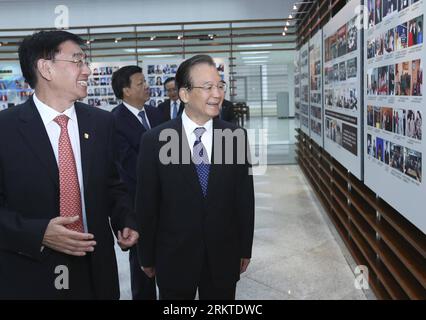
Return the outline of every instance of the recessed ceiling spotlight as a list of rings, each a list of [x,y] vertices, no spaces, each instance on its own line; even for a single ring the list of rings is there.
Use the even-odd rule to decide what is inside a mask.
[[[150,39],[152,41],[156,39],[156,36],[151,36]]]

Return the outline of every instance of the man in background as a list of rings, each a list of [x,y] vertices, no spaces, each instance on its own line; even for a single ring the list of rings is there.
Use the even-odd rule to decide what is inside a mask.
[[[112,80],[112,87],[117,98],[122,100],[122,103],[113,109],[117,133],[116,138],[116,150],[118,150],[118,164],[120,175],[128,188],[132,203],[134,203],[136,184],[136,167],[137,159],[141,137],[144,133],[162,122],[162,117],[158,110],[145,104],[149,99],[149,88],[146,82],[141,67],[132,65],[123,67],[113,73]],[[137,252],[136,247],[131,247],[129,256],[132,296],[134,300],[156,300],[156,292],[155,279],[149,279],[141,269],[137,257]]]
[[[184,108],[184,104],[180,101],[178,93],[176,86],[175,77],[167,78],[164,83],[164,87],[166,92],[169,99],[158,105],[158,110],[162,113],[164,122],[174,119],[182,114]]]

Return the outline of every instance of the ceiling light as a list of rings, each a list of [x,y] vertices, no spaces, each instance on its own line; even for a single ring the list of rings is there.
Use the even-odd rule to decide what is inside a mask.
[[[244,61],[245,64],[263,64],[268,62],[265,60],[260,60],[258,61]]]
[[[182,35],[178,35],[177,38],[179,40],[180,40],[184,37]]]
[[[284,31],[287,31],[288,29],[286,25],[284,28]]]
[[[295,5],[293,5],[293,10],[297,10],[297,6]]]
[[[285,36],[286,34],[285,30],[284,32],[283,30],[282,35]]]
[[[290,26],[290,24],[288,20],[286,23],[287,26]]]
[[[87,39],[86,44],[90,44],[90,40],[88,40]]]
[[[238,47],[243,48],[259,47],[270,47],[273,45],[271,44],[252,44],[248,45],[238,45]]]
[[[269,51],[243,51],[245,52],[241,52],[239,53],[243,55],[248,54],[267,54],[271,52]]]
[[[163,54],[165,55],[156,55],[144,56],[144,58],[158,58],[162,57],[160,58],[167,57],[173,57],[176,55]]]
[[[138,47],[137,52],[158,52],[162,50],[158,48],[157,48],[139,48]],[[127,48],[129,49],[124,49],[124,51],[134,53],[135,51],[135,49],[133,48]]]
[[[242,57],[243,60],[247,60],[262,59],[267,59],[270,57],[266,56],[261,56],[247,57],[246,56]]]
[[[289,14],[289,19],[292,19],[293,18],[292,14]]]
[[[156,36],[151,36],[150,39],[152,41],[156,39]]]

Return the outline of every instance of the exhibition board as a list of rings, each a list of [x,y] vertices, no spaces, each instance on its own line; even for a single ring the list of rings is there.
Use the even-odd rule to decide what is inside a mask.
[[[299,59],[300,67],[300,118],[299,116],[300,122],[300,128],[309,136],[309,102],[310,98],[309,93],[309,44],[307,43],[301,47],[300,52],[300,61]]]
[[[349,171],[359,179],[363,179],[362,168],[362,102],[361,85],[362,75],[361,52],[362,20],[360,16],[361,1],[357,0],[351,0],[323,27],[323,44],[324,56],[323,71],[324,93],[324,148]]]
[[[300,68],[299,59],[300,51],[296,51],[294,57],[294,92],[295,112],[295,127],[298,128],[300,127]]]
[[[404,0],[376,1],[368,0],[368,27],[365,32],[364,47],[365,74],[364,87],[365,110],[364,115],[365,130],[364,139],[364,162],[365,184],[396,209],[422,231],[426,233],[426,215],[424,214],[426,187],[422,177],[423,157],[426,151],[426,145],[422,136],[422,117],[425,104],[423,80],[423,68],[426,57],[426,49],[423,44],[423,29],[426,6],[424,1]]]
[[[315,35],[310,38],[309,43],[309,64],[310,86],[310,137],[319,145],[323,148],[323,103],[322,80],[322,30],[319,30]]]

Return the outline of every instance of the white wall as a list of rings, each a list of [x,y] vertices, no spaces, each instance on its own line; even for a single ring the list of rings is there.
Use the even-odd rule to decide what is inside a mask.
[[[0,29],[54,27],[55,23],[55,7],[59,5],[66,5],[69,9],[69,22],[70,26],[147,23],[186,22],[196,21],[258,19],[281,18],[287,17],[290,9],[289,0],[218,0],[214,1],[208,0],[178,0],[174,1],[150,0],[126,0],[122,1],[100,0],[54,0],[33,0],[0,0]]]

